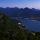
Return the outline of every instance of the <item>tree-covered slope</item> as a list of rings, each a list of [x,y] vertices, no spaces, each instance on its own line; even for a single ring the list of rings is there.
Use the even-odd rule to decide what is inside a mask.
[[[39,36],[40,37],[39,35],[40,33],[34,33],[34,34],[28,31],[27,31],[22,28],[21,27],[23,26],[18,27],[20,26],[18,25],[16,20],[13,20],[13,23],[11,19],[8,19],[10,18],[4,15],[5,14],[0,14],[0,40],[40,40]],[[37,35],[34,35],[35,34]]]
[[[6,15],[0,14],[0,21],[1,19],[0,24],[0,40],[10,40],[8,39],[13,40],[23,40],[21,39],[26,40],[26,36],[24,30],[20,29],[18,26],[17,22],[14,20],[13,19],[13,23],[8,17],[4,16]]]

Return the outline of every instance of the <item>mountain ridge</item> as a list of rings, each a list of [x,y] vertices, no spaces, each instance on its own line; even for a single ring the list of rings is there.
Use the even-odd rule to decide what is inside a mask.
[[[0,7],[0,13],[5,13],[5,15],[15,17],[25,17],[36,16],[40,16],[40,10],[33,8],[31,9],[27,7],[25,8],[17,8],[19,7],[9,8],[10,7],[4,8]]]

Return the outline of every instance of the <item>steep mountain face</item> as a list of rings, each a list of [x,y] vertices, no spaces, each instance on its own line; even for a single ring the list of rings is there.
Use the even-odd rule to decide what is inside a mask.
[[[24,8],[16,8],[18,7],[12,8],[7,8],[9,7],[5,8],[1,8],[0,6],[0,12],[2,12],[9,16],[18,17],[18,16],[21,17],[30,17],[30,15],[34,16],[35,15],[40,16],[40,10],[39,10],[32,8],[33,9],[27,8],[27,7],[23,9]]]

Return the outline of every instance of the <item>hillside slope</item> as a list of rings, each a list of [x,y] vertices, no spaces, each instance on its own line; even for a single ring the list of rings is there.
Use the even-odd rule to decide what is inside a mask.
[[[5,16],[4,14],[0,14],[0,40],[38,40],[39,39],[40,40],[40,39],[38,35],[36,36],[36,35],[33,35],[33,33],[30,32],[28,31],[27,31],[21,28],[22,26],[20,26],[20,29],[17,23],[17,21],[13,20],[13,22],[9,19],[9,17]],[[35,39],[35,38],[37,38]],[[34,34],[35,34],[35,33]]]

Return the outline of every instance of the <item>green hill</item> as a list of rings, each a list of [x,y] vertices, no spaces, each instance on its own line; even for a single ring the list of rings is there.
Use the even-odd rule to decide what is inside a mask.
[[[40,33],[37,33],[37,35],[35,35],[32,33],[23,29],[22,27],[21,29],[22,26],[19,27],[19,26],[16,20],[12,20],[14,21],[12,23],[11,19],[3,14],[0,14],[0,40],[40,40],[39,36],[40,37],[38,34]],[[36,34],[36,33],[35,32],[35,34]]]

